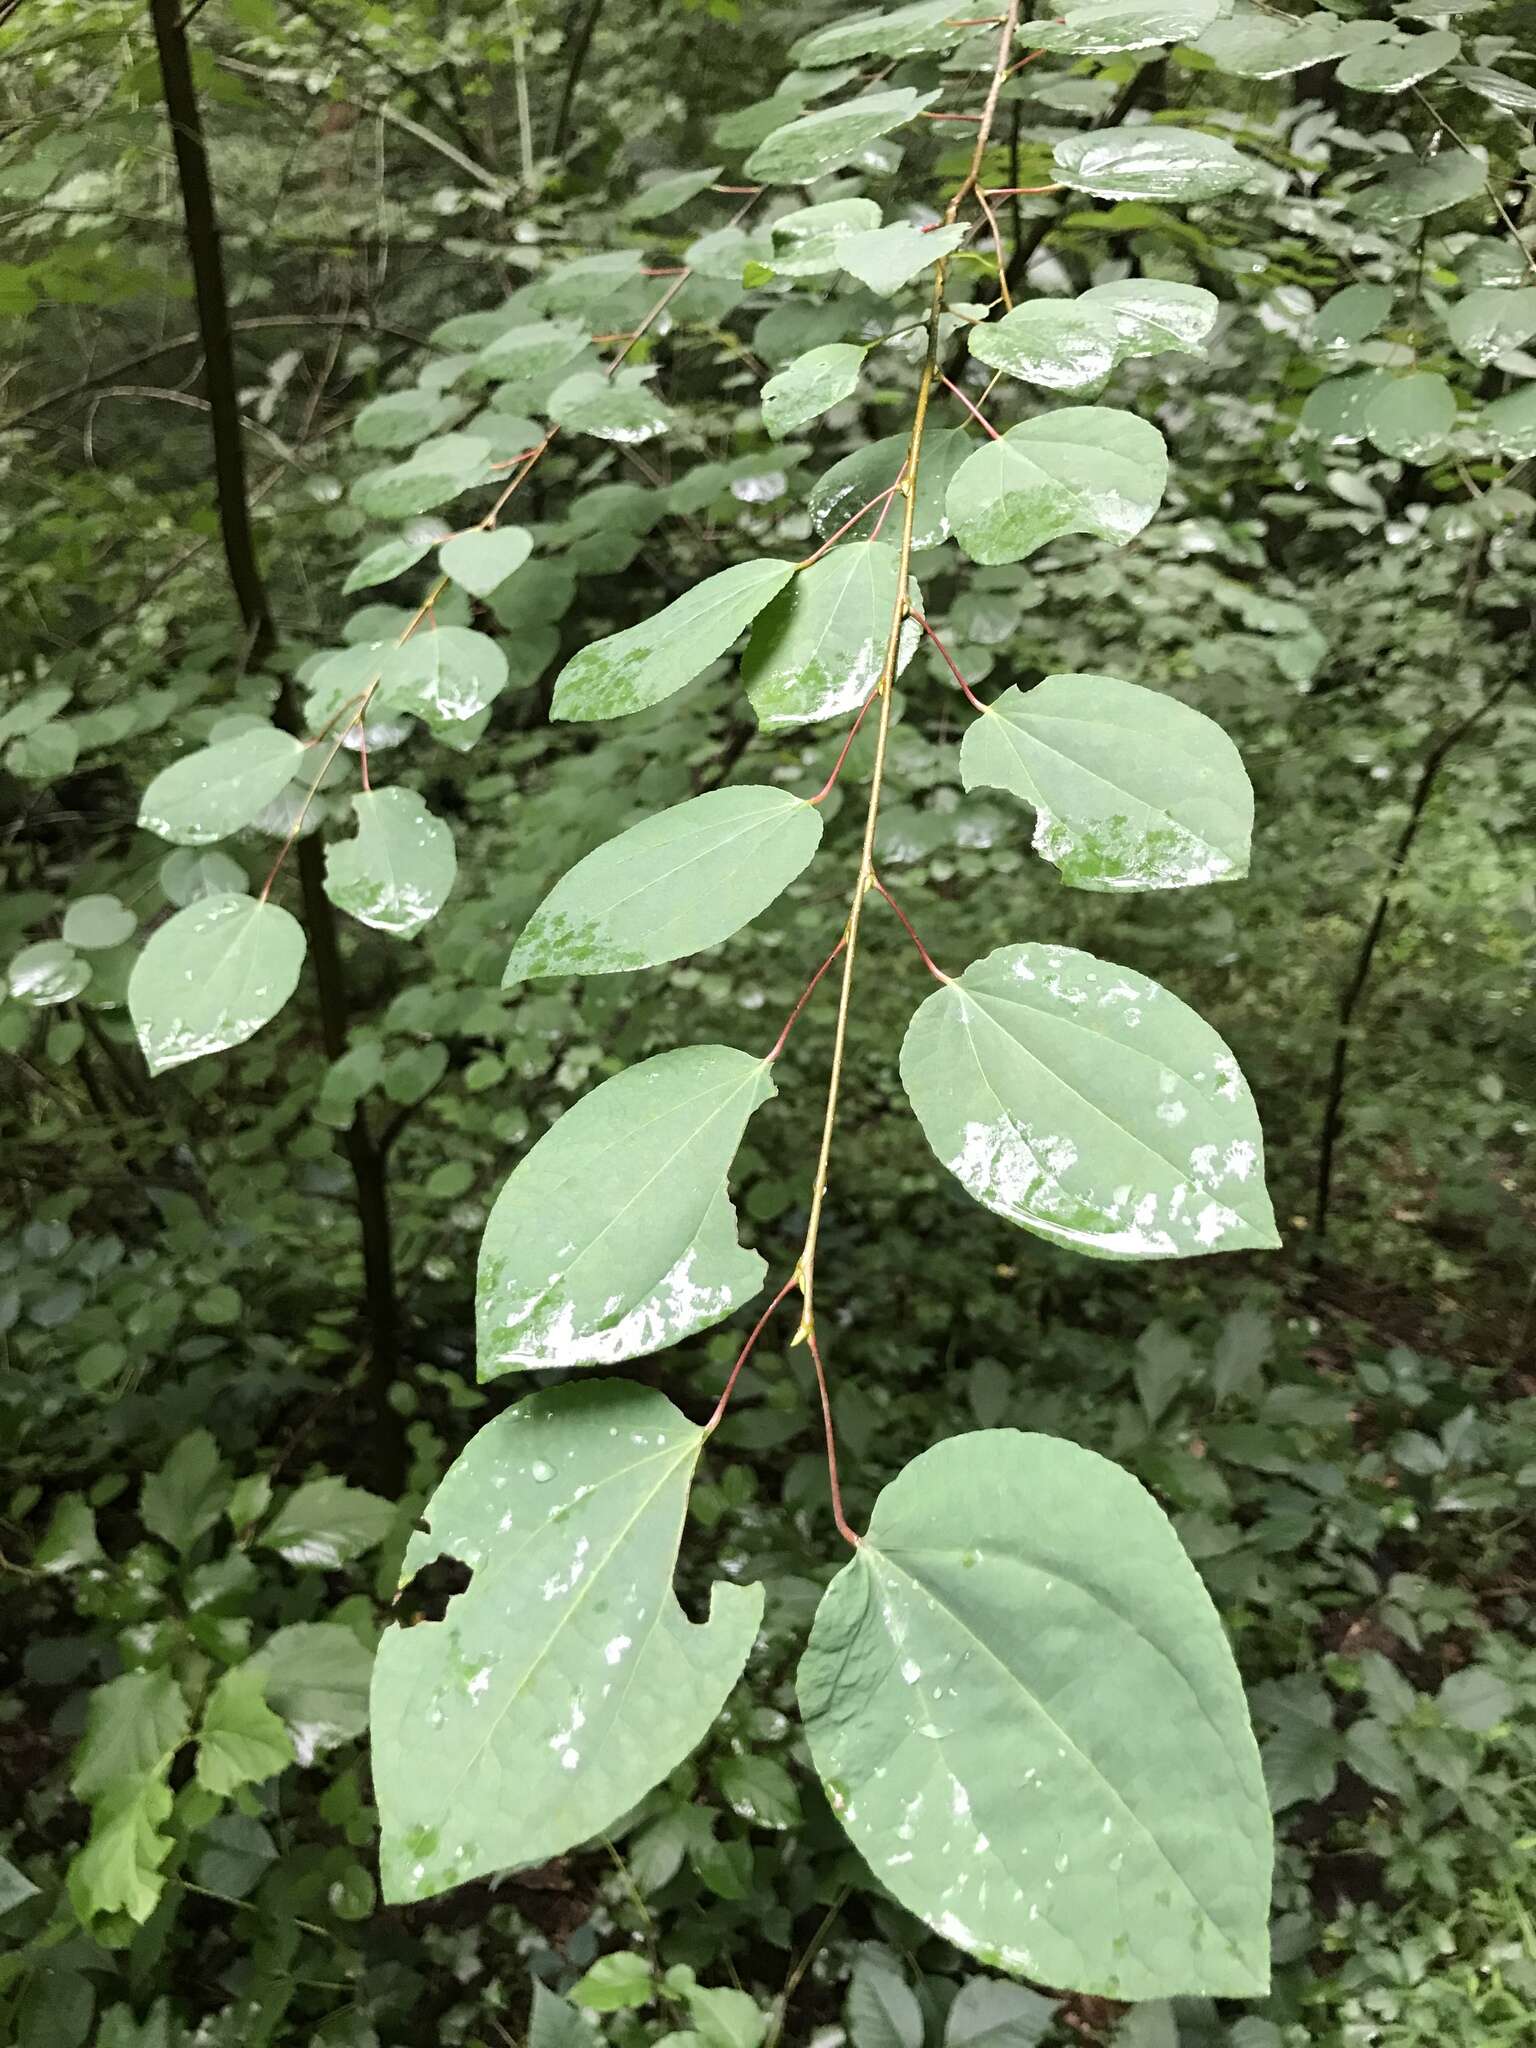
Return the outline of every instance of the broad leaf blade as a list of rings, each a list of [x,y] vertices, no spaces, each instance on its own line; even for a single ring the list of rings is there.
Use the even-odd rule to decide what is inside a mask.
[[[457,534],[442,542],[438,557],[444,573],[473,596],[487,598],[527,561],[532,549],[532,537],[524,528],[508,527],[489,531],[475,530]]]
[[[372,928],[401,937],[412,936],[437,914],[451,891],[456,875],[456,850],[451,830],[431,813],[416,792],[398,786],[353,795],[352,804],[359,830],[352,841],[330,843],[326,849],[325,892],[336,905]]]
[[[905,465],[909,437],[899,434],[855,450],[827,470],[812,487],[808,506],[818,533],[824,537],[839,529],[896,480]],[[936,546],[949,537],[950,529],[945,500],[950,481],[971,452],[971,442],[962,428],[935,428],[924,435],[914,511],[913,546],[917,550]],[[871,538],[885,506],[879,502],[849,529],[852,539]]]
[[[713,791],[657,814],[600,847],[562,878],[531,919],[510,956],[503,986],[534,975],[617,972],[657,965],[720,943],[757,917],[808,864],[821,841],[821,814],[804,800],[778,788],[745,786]]]
[[[1073,886],[1096,891],[1175,888],[1242,879],[1248,869],[1253,809],[1252,790],[1235,746],[1216,723],[1174,699],[1106,675],[1050,675],[1028,693],[1010,687],[967,731],[960,751],[964,787],[1005,787],[1037,810],[1034,847]]]
[[[935,1154],[984,1207],[1054,1242],[1102,1257],[1147,1259],[1277,1246],[1264,1180],[1262,1135],[1251,1097],[1232,1055],[1209,1025],[1165,990],[1139,974],[1066,947],[1034,944],[999,948],[927,999],[913,1018],[900,1054],[903,1083]]]
[[[761,395],[764,425],[772,438],[781,439],[849,397],[856,390],[865,349],[857,344],[833,343],[802,354],[766,382]]]
[[[1130,540],[1150,520],[1160,503],[1167,476],[1167,452],[1158,429],[1133,414],[1104,407],[1068,407],[1033,417],[972,453],[953,476],[947,495],[948,518],[962,547],[977,563],[992,565],[1019,560],[1066,533],[1084,533],[1118,545]]]
[[[902,88],[834,104],[795,120],[769,134],[746,161],[746,176],[765,184],[810,183],[857,158],[867,145],[908,121],[939,97],[938,91],[920,93],[911,88]]]
[[[1049,1983],[1131,2000],[1190,1992],[1253,1997],[1266,1991],[1272,1827],[1239,1677],[1210,1599],[1163,1514],[1137,1481],[1093,1453],[1055,1438],[996,1429],[950,1440],[921,1455],[880,1495],[865,1540],[823,1598],[799,1672],[799,1693],[813,1757],[843,1823],[884,1885],[946,1939],[993,1964]]]
[[[728,1047],[702,1046],[663,1053],[615,1075],[573,1105],[518,1164],[493,1205],[480,1248],[476,1301],[479,1374],[485,1380],[516,1370],[619,1363],[669,1346],[720,1321],[757,1292],[766,1271],[762,1259],[738,1246],[725,1180],[750,1115],[774,1093],[767,1062]]]
[[[142,1052],[153,1074],[244,1042],[282,1008],[296,987],[305,951],[304,929],[286,910],[236,893],[206,896],[177,913],[153,934],[129,977],[128,1004]]]
[[[756,621],[742,663],[742,678],[760,725],[770,730],[830,718],[859,709],[876,685],[884,662],[900,581],[900,550],[889,542],[873,541],[842,543],[800,574]],[[897,673],[911,660],[921,631],[910,621],[903,626]]]
[[[289,785],[306,756],[304,743],[290,734],[263,725],[197,751],[172,764],[153,779],[142,797],[138,824],[174,844],[197,846],[214,843],[250,822]]]
[[[567,720],[592,720],[624,716],[662,701],[689,682],[723,654],[796,572],[792,562],[761,559],[738,564],[708,578],[649,620],[586,647],[564,666],[556,684],[550,717]]]
[[[1254,170],[1228,141],[1196,130],[1149,125],[1097,130],[1070,137],[1056,145],[1054,156],[1058,176],[1069,188],[1105,199],[1140,199],[1189,202],[1213,198],[1251,184]]]
[[[750,1651],[762,1611],[762,1589],[716,1583],[707,1622],[690,1624],[676,1602],[672,1582],[689,1485],[705,1434],[655,1392],[617,1382],[584,1383],[529,1397],[482,1430],[450,1468],[425,1511],[429,1532],[414,1535],[402,1566],[406,1578],[445,1552],[469,1566],[474,1576],[440,1623],[387,1630],[378,1649],[372,1694],[373,1769],[383,1831],[381,1870],[384,1897],[393,1904],[428,1897],[480,1874],[544,1861],[613,1826],[654,1785],[690,1753],[718,1714]]]
[[[509,664],[501,645],[484,634],[465,627],[427,625],[391,653],[372,700],[374,711],[406,712],[422,718],[429,726],[452,725],[474,718],[492,703],[509,679]]]

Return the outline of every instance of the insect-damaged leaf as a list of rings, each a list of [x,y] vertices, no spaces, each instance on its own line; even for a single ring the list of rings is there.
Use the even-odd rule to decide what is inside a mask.
[[[960,763],[965,788],[1003,787],[1020,797],[1037,812],[1034,848],[1073,886],[1096,891],[1174,888],[1241,878],[1248,870],[1253,794],[1236,748],[1218,724],[1172,698],[1107,675],[1050,675],[1028,693],[1010,687],[966,732]]]
[[[659,1054],[607,1080],[568,1109],[514,1169],[491,1211],[480,1249],[476,1307],[479,1373],[486,1380],[514,1370],[616,1363],[659,1350],[716,1323],[758,1292],[765,1269],[762,1259],[738,1246],[725,1180],[750,1114],[774,1093],[767,1062],[726,1046],[700,1046]]]
[[[302,741],[273,727],[257,726],[214,745],[201,748],[169,766],[151,781],[141,801],[138,822],[142,827],[177,845],[211,844],[247,824],[280,794],[297,772],[306,750]]]
[[[152,1074],[244,1042],[277,1013],[296,988],[305,950],[304,929],[293,916],[276,905],[237,894],[209,895],[180,911],[152,935],[129,978],[128,1005],[144,1056]]]
[[[1056,538],[1078,531],[1120,545],[1141,531],[1158,507],[1167,478],[1167,450],[1158,429],[1131,413],[1103,407],[1067,407],[1031,418],[973,452],[955,473],[946,496],[948,516],[957,540],[972,559],[987,566],[1019,560]]]
[[[764,559],[740,563],[704,580],[652,618],[582,649],[561,671],[555,689],[550,717],[568,720],[604,719],[626,715],[661,701],[692,680],[721,655],[796,572],[793,562]]]
[[[1028,943],[995,950],[928,998],[911,1021],[900,1056],[903,1083],[935,1154],[984,1207],[1054,1242],[1106,1258],[1159,1258],[1275,1246],[1277,1239],[1264,1182],[1262,1135],[1251,1096],[1232,1055],[1209,1024],[1146,977],[1069,948]]]
[[[532,1395],[485,1427],[449,1469],[404,1557],[405,1578],[446,1552],[472,1569],[471,1585],[450,1602],[444,1621],[386,1630],[377,1653],[372,1692],[373,1769],[382,1825],[381,1888],[390,1903],[425,1898],[483,1873],[544,1861],[609,1828],[701,1741],[740,1673],[760,1624],[762,1588],[715,1583],[707,1622],[690,1624],[676,1602],[672,1581],[692,1473],[706,1435],[654,1391],[607,1380]]]
[[[411,789],[392,787],[353,795],[352,802],[358,828],[355,838],[326,845],[325,889],[332,902],[370,927],[402,937],[412,936],[436,915],[451,892],[456,874],[456,852],[452,833]]]
[[[1137,1480],[1092,1452],[1050,1437],[993,1429],[952,1439],[922,1454],[879,1496],[867,1535],[823,1598],[799,1672],[798,1691],[813,1758],[841,1820],[883,1885],[943,1937],[988,1963],[1055,1985],[1136,2001],[1186,1992],[1254,1997],[1267,1991],[1271,1839],[1269,1807],[1239,1678],[1213,1605],[1166,1518]]]
[[[860,708],[875,686],[883,666],[899,585],[901,552],[890,543],[870,541],[841,544],[804,571],[757,619],[743,659],[742,677],[761,726],[770,729],[829,718]],[[910,620],[903,625],[897,673],[911,660],[921,630]]]
[[[712,791],[652,816],[599,848],[566,874],[537,910],[512,951],[502,986],[536,975],[626,971],[663,963],[720,943],[761,913],[807,865],[821,842],[821,815],[811,804],[779,788],[747,786]]]

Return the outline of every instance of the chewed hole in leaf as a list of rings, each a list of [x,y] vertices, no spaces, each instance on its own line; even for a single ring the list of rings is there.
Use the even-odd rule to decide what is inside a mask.
[[[469,1589],[474,1575],[472,1568],[459,1559],[445,1552],[420,1568],[401,1587],[393,1604],[393,1618],[402,1627],[442,1622],[452,1600]],[[426,1524],[417,1524],[422,1533],[431,1533]]]

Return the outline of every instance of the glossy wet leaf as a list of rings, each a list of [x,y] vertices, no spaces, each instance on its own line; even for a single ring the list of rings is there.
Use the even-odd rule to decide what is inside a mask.
[[[1134,1478],[1090,1451],[1056,1438],[997,1429],[954,1438],[920,1455],[880,1495],[864,1541],[824,1595],[799,1672],[798,1691],[813,1758],[840,1819],[881,1883],[944,1938],[984,1962],[1051,1984],[1131,2000],[1183,1993],[1258,1997],[1266,1992],[1272,1842],[1269,1810],[1239,1677],[1211,1600],[1162,1511]]]
[[[851,234],[838,243],[838,265],[880,296],[889,297],[945,256],[952,254],[968,239],[969,230],[960,225],[924,229],[904,222]]]
[[[837,64],[868,56],[898,58],[951,48],[965,34],[953,7],[942,0],[915,0],[915,4],[882,11],[863,12],[806,34],[790,47],[791,62],[811,68]]]
[[[1406,377],[1388,378],[1375,389],[1365,408],[1362,421],[1365,434],[1383,454],[1422,464],[1440,452],[1456,418],[1455,396],[1447,380],[1439,373],[1419,372]]]
[[[138,1041],[152,1075],[245,1042],[277,1013],[295,991],[305,952],[304,930],[295,917],[277,905],[236,894],[210,895],[177,912],[152,934],[130,977],[127,1000]]]
[[[478,382],[526,381],[560,369],[582,352],[588,340],[586,327],[563,321],[538,321],[506,329],[482,347],[474,361],[474,376]]]
[[[894,435],[853,451],[823,473],[810,490],[809,509],[818,534],[825,537],[836,531],[900,476],[907,456],[908,436]],[[950,536],[946,497],[951,479],[975,446],[963,429],[939,427],[925,432],[919,467],[913,533],[914,550],[936,546]],[[885,507],[883,502],[873,506],[849,531],[852,539],[870,539]],[[889,517],[881,531],[889,529]]]
[[[857,388],[866,349],[854,344],[836,343],[813,349],[795,359],[763,384],[761,403],[764,424],[771,438],[781,439],[849,397]]]
[[[392,1903],[425,1898],[480,1874],[543,1862],[610,1828],[651,1788],[686,1758],[716,1719],[751,1650],[762,1612],[762,1588],[714,1583],[706,1622],[690,1623],[675,1601],[673,1578],[690,1483],[705,1435],[656,1392],[618,1382],[580,1382],[529,1397],[487,1425],[449,1468],[405,1554],[403,1580],[444,1553],[468,1565],[474,1576],[440,1622],[387,1630],[379,1647],[372,1699],[372,1767],[382,1827],[383,1897]]]
[[[1330,296],[1318,309],[1313,321],[1311,340],[1314,347],[1324,349],[1358,344],[1374,334],[1391,312],[1395,295],[1391,287],[1372,283],[1355,283]]]
[[[1219,725],[1175,699],[1107,675],[1050,675],[1029,692],[1010,687],[968,728],[961,748],[964,787],[1003,787],[1037,811],[1033,847],[1075,887],[1098,891],[1175,888],[1242,879],[1248,869],[1253,810],[1253,793],[1236,748]]]
[[[639,445],[667,431],[674,421],[671,412],[643,381],[624,371],[613,377],[597,371],[579,371],[556,388],[548,402],[549,417],[564,429],[623,445]]]
[[[1323,8],[1301,19],[1249,10],[1228,14],[1201,34],[1194,46],[1220,70],[1233,77],[1266,80],[1287,76],[1336,58],[1357,45],[1387,35],[1387,23],[1342,21]]]
[[[288,1495],[255,1538],[260,1548],[272,1550],[297,1569],[335,1571],[381,1543],[393,1525],[396,1509],[390,1501],[332,1475],[305,1482]]]
[[[1298,426],[1303,433],[1313,434],[1330,446],[1351,445],[1365,438],[1367,417],[1373,400],[1391,381],[1390,373],[1379,369],[1370,369],[1324,380],[1309,393],[1299,415]]]
[[[1446,314],[1446,329],[1459,351],[1479,367],[1486,367],[1500,356],[1523,346],[1536,332],[1536,285],[1513,289],[1487,287],[1473,290],[1453,305]]]
[[[195,846],[213,843],[247,824],[288,786],[304,762],[306,751],[303,741],[269,726],[256,726],[220,743],[191,752],[153,778],[141,799],[138,821],[142,827],[175,844]]]
[[[1105,199],[1141,199],[1188,202],[1218,197],[1248,185],[1254,176],[1250,165],[1227,140],[1194,130],[1146,125],[1136,127],[1103,129],[1069,137],[1055,146],[1054,158],[1058,179],[1072,189]]]
[[[1216,297],[1201,288],[1163,280],[1132,280],[1096,287],[1069,301],[1039,298],[1020,304],[999,321],[976,324],[969,332],[970,353],[982,362],[1049,389],[1080,393],[1098,385],[1123,358],[1170,351],[1197,354],[1214,325],[1219,308]]]
[[[1487,173],[1483,161],[1465,150],[1445,149],[1424,160],[1412,158],[1394,160],[1381,178],[1351,197],[1353,212],[1372,226],[1389,230],[1432,216],[1484,193]]]
[[[261,1675],[265,1698],[285,1724],[293,1741],[298,1764],[308,1769],[315,1757],[361,1734],[367,1725],[369,1684],[374,1658],[349,1627],[333,1622],[299,1622],[276,1630],[247,1663]]]
[[[745,786],[712,791],[645,819],[587,856],[563,877],[540,906],[515,945],[502,986],[536,975],[608,973],[657,965],[720,943],[759,915],[807,865],[821,842],[821,814],[807,802],[777,787]]]
[[[494,473],[488,440],[470,434],[448,434],[423,443],[406,462],[364,475],[352,486],[351,501],[370,516],[382,519],[407,518],[436,509],[489,480]]]
[[[613,1076],[574,1103],[520,1161],[496,1199],[480,1247],[476,1302],[479,1372],[483,1380],[516,1370],[616,1363],[664,1348],[718,1322],[758,1292],[766,1269],[761,1257],[738,1246],[725,1180],[750,1115],[775,1092],[764,1060],[721,1045],[667,1051]]]
[[[884,662],[899,586],[900,550],[888,541],[842,543],[796,577],[755,622],[742,663],[742,679],[761,727],[771,730],[857,711],[876,685]],[[897,673],[910,661],[921,631],[912,621],[903,626]]]
[[[499,643],[484,634],[463,626],[436,626],[429,621],[401,646],[387,651],[382,676],[372,700],[372,710],[411,713],[431,725],[450,725],[475,717],[493,702],[509,680],[508,658]]]
[[[1374,43],[1347,55],[1336,72],[1337,82],[1353,90],[1398,94],[1454,61],[1461,49],[1461,38],[1451,30],[1435,30],[1425,34],[1399,37]]]
[[[447,427],[462,409],[460,401],[422,388],[383,395],[364,406],[353,421],[352,434],[360,448],[390,450],[413,447]]]
[[[342,594],[348,595],[390,580],[406,572],[425,557],[433,545],[429,539],[394,538],[377,545],[362,557],[342,583]]]
[[[358,828],[352,840],[333,840],[325,848],[325,889],[331,901],[364,924],[399,937],[413,936],[438,913],[453,888],[458,865],[452,831],[431,813],[414,790],[392,787],[354,794],[351,801]]]
[[[1536,385],[1529,385],[1494,401],[1484,409],[1479,423],[1483,432],[1503,454],[1518,458],[1536,457]]]
[[[93,966],[72,945],[63,940],[45,940],[22,948],[9,961],[6,978],[8,991],[13,999],[31,1008],[46,1008],[70,1001],[83,992],[92,980]]]
[[[839,268],[841,247],[847,239],[879,229],[881,216],[879,204],[862,196],[814,204],[783,215],[772,224],[773,252],[769,263],[776,275],[800,277],[825,274]]]
[[[527,561],[532,549],[532,536],[523,528],[509,527],[486,531],[473,531],[457,534],[444,541],[439,548],[439,562],[444,573],[470,594],[486,599]]]
[[[551,715],[553,719],[588,720],[624,716],[659,702],[687,684],[719,658],[795,573],[794,563],[763,558],[741,563],[706,578],[649,620],[587,646],[563,667],[555,687]]]
[[[1029,35],[1032,46],[1075,56],[1131,52],[1167,44],[1191,42],[1218,18],[1220,0],[1087,0],[1087,4],[1064,8],[1060,19],[1032,22]]]
[[[901,1052],[902,1082],[934,1152],[974,1198],[996,1213],[1058,1244],[1109,1258],[1166,1258],[1278,1245],[1263,1174],[1263,1138],[1250,1093],[1231,1053],[1210,1026],[1165,989],[1138,973],[1063,946],[1028,944],[999,948],[927,998],[910,1023]]]
[[[920,93],[911,88],[900,88],[838,103],[803,116],[770,133],[746,161],[745,176],[766,184],[809,183],[858,158],[869,144],[910,120],[940,96],[937,91]]]
[[[988,565],[1017,561],[1064,534],[1083,533],[1120,545],[1136,535],[1157,510],[1167,478],[1167,452],[1158,429],[1133,414],[1104,407],[1067,407],[1031,418],[974,451],[955,473],[947,493],[948,516],[956,538],[972,560]]]

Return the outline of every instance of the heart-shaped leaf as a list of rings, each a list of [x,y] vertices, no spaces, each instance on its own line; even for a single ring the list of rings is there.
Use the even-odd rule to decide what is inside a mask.
[[[207,896],[178,912],[154,932],[133,969],[128,988],[128,1005],[142,1052],[153,1074],[244,1042],[279,1011],[295,990],[305,952],[304,927],[280,906],[235,894]]]
[[[1167,478],[1167,452],[1158,429],[1132,414],[1101,406],[1058,409],[1026,421],[972,453],[954,475],[947,493],[947,513],[957,539],[973,560],[988,565],[1020,560],[1060,536],[1079,531],[1119,545],[1136,535],[1157,510]]]
[[[304,742],[272,727],[258,726],[183,757],[152,779],[141,800],[138,822],[144,828],[177,845],[200,846],[220,840],[251,821],[288,786],[305,758]]]
[[[457,534],[444,541],[439,548],[439,561],[444,573],[462,588],[479,597],[487,598],[528,560],[532,550],[532,537],[524,528],[512,527],[486,531],[471,531]]]
[[[358,827],[354,840],[333,842],[326,847],[325,889],[331,900],[364,924],[398,937],[412,936],[438,913],[453,887],[456,874],[456,852],[452,833],[411,789],[392,787],[356,794],[351,799]]]
[[[888,542],[844,542],[797,576],[756,621],[742,663],[742,677],[761,727],[772,729],[830,718],[859,709],[876,685],[884,663],[899,586],[900,551]],[[921,628],[909,621],[903,624],[897,673],[904,669],[915,651]]]

